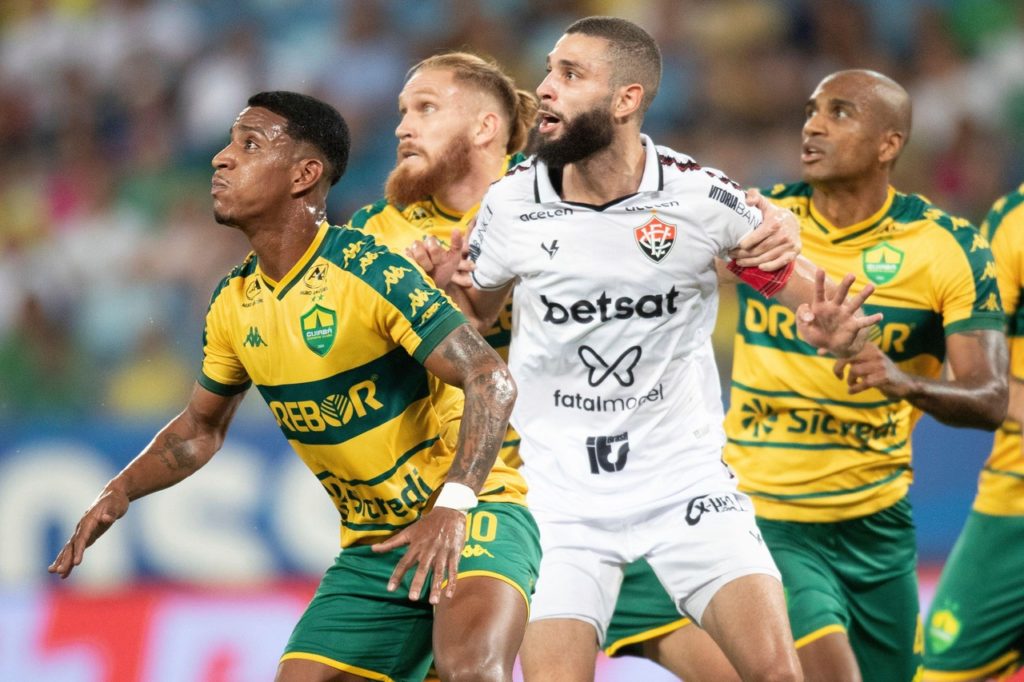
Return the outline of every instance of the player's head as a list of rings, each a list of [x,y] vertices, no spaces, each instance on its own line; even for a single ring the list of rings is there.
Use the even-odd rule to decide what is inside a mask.
[[[806,104],[801,159],[804,180],[812,184],[841,183],[873,177],[886,178],[909,139],[911,124],[911,101],[905,89],[893,80],[877,72],[866,70],[846,70],[830,74],[819,83]]]
[[[323,204],[328,190],[339,180],[346,168],[350,145],[348,126],[340,113],[328,104],[310,96],[286,91],[271,91],[252,95],[232,126],[230,143],[211,160],[215,168],[213,189],[215,219],[221,223],[238,225],[250,218],[264,215],[287,201],[304,200],[315,206]]]
[[[473,169],[478,155],[503,155],[521,150],[535,118],[537,105],[533,94],[516,88],[511,78],[495,63],[466,52],[436,54],[411,67],[398,100],[401,121],[395,132],[399,140],[396,166],[387,180],[386,193],[389,202],[402,205],[436,194],[444,187],[467,176]]]
[[[548,74],[536,90],[542,102],[533,146],[539,157],[552,165],[563,165],[580,161],[605,148],[612,143],[618,128],[631,135],[638,131],[645,112],[656,95],[661,76],[661,54],[656,42],[644,29],[624,19],[598,16],[581,19],[570,26],[547,58]]]

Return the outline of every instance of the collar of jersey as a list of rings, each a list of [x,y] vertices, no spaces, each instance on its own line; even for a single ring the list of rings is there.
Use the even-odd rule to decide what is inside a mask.
[[[819,213],[814,204],[812,197],[809,201],[809,210],[810,216],[815,223],[831,236],[834,244],[848,241],[873,230],[886,216],[890,212],[896,193],[894,187],[890,185],[887,191],[887,196],[880,209],[867,218],[851,225],[842,227],[835,226]]]
[[[256,267],[260,276],[275,294],[276,299],[281,300],[294,284],[302,277],[319,254],[324,242],[329,226],[328,221],[323,221],[320,225],[317,233],[305,252],[285,275],[278,281],[274,281],[263,272],[258,262]]]
[[[565,201],[558,194],[551,183],[547,165],[538,158],[535,167],[535,198],[537,203],[566,203],[594,208],[600,210],[640,193],[661,191],[663,186],[661,167],[656,146],[648,135],[641,134],[641,140],[645,149],[644,171],[639,188],[636,193],[618,198],[602,206],[598,206]]]

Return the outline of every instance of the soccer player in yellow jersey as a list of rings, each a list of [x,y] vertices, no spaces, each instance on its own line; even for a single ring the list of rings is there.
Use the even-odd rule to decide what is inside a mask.
[[[1024,422],[1024,314],[1020,293],[1024,286],[1024,185],[996,202],[981,227],[982,235],[990,241],[996,264],[999,289],[1006,316],[1010,353],[1008,418],[997,430],[993,449],[979,477],[978,491],[969,517],[943,570],[925,627],[925,680],[957,682],[990,679],[1020,668],[1024,638],[1024,612],[1020,607],[1020,596],[1024,591],[1024,563],[1021,559],[1020,540],[1024,535],[1024,457],[1022,453],[1021,426]]]
[[[910,134],[911,104],[903,87],[875,71],[852,70],[835,73],[823,79],[806,102],[801,160],[804,182],[773,187],[768,197],[800,218],[804,255],[834,276],[856,271],[858,288],[872,283],[877,289],[864,310],[885,313],[874,339],[855,359],[834,365],[796,337],[792,313],[741,285],[725,458],[739,476],[741,489],[753,498],[760,528],[782,575],[793,634],[807,680],[920,680],[923,645],[916,578],[916,543],[907,492],[912,478],[910,435],[922,411],[949,425],[995,429],[1006,415],[1006,352],[995,266],[987,240],[964,219],[950,216],[920,196],[899,193],[890,185],[890,173]],[[950,379],[939,378],[944,360],[951,369]]]
[[[433,650],[442,678],[508,680],[524,630],[539,559],[538,529],[524,505],[525,485],[518,472],[495,460],[517,391],[505,365],[451,303],[412,263],[357,230],[329,226],[324,219],[327,192],[343,174],[349,150],[347,125],[335,109],[311,97],[286,91],[253,95],[232,126],[230,143],[214,157],[212,192],[216,221],[243,231],[254,250],[215,290],[207,316],[202,370],[188,404],[99,495],[49,569],[65,578],[81,562],[85,549],[127,511],[130,501],[177,483],[200,468],[214,455],[246,390],[255,383],[293,448],[323,485],[340,512],[342,550],[295,629],[276,672],[279,682],[368,679],[421,682]],[[445,443],[428,384],[428,372],[465,391],[465,407],[456,451]]]

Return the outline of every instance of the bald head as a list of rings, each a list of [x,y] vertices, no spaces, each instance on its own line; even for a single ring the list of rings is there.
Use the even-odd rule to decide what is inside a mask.
[[[889,130],[901,134],[904,146],[910,135],[912,119],[912,109],[909,94],[899,83],[885,75],[875,71],[863,69],[851,69],[833,73],[821,81],[819,89],[828,84],[848,84],[862,95],[861,99],[869,115],[881,131]]]

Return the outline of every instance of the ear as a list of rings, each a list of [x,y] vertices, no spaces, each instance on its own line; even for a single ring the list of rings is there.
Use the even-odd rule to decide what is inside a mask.
[[[312,188],[316,186],[323,177],[324,173],[324,164],[320,159],[313,157],[306,157],[299,159],[296,163],[292,183],[292,194],[298,196],[307,192]]]
[[[500,132],[501,124],[500,118],[495,112],[489,111],[483,111],[479,116],[473,138],[474,146],[484,147],[491,143],[497,136]]]
[[[890,165],[895,162],[902,150],[906,140],[902,133],[894,130],[889,130],[883,136],[879,149],[879,161],[884,165]]]
[[[644,89],[642,85],[638,83],[633,83],[618,88],[614,95],[612,106],[612,113],[617,118],[628,118],[640,110],[644,95]]]

